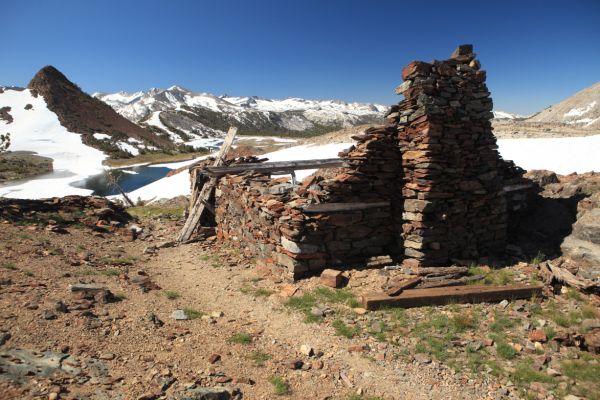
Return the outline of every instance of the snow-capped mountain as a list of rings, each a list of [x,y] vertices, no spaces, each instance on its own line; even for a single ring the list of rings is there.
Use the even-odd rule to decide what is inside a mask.
[[[499,120],[512,120],[528,118],[525,116],[511,113],[503,111],[493,111],[494,119]]]
[[[589,128],[596,129],[600,128],[600,81],[553,106],[549,107],[528,119],[527,121],[538,122],[564,123],[584,128]]]
[[[208,137],[222,134],[231,125],[237,125],[241,134],[266,134],[281,135],[298,134],[314,135],[358,124],[381,123],[387,106],[375,104],[349,103],[333,100],[310,100],[295,98],[276,100],[251,97],[218,96],[207,93],[196,93],[178,86],[173,86],[165,90],[155,89],[133,93],[120,92],[111,94],[95,93],[93,96],[107,103],[122,115],[134,122],[154,127],[169,134],[173,142],[184,142],[193,144],[195,138]]]

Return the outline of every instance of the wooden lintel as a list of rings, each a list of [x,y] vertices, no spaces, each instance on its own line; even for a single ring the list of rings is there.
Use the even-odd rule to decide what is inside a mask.
[[[364,203],[360,202],[354,203],[327,203],[313,204],[303,207],[303,212],[307,214],[324,213],[346,212],[362,210],[376,208],[384,208],[390,206],[390,202],[382,202]]]
[[[541,295],[543,285],[528,286],[524,285],[492,286],[488,285],[469,285],[465,286],[444,287],[423,289],[413,289],[405,290],[397,296],[392,297],[385,293],[371,293],[363,295],[361,299],[364,307],[369,310],[375,310],[385,306],[406,308],[435,305],[442,305],[456,302],[463,303],[488,302],[494,302],[503,300],[522,299],[529,298],[535,295]]]
[[[220,177],[226,175],[231,175],[240,174],[249,171],[253,171],[259,173],[289,173],[295,170],[317,169],[342,167],[346,165],[344,160],[337,158],[331,159],[302,160],[273,162],[239,164],[227,166],[207,166],[202,169],[202,173],[210,177]]]

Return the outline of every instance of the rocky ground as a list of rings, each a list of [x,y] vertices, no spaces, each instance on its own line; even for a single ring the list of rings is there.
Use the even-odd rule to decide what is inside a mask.
[[[491,123],[494,129],[494,133],[497,138],[508,138],[512,139],[519,138],[541,138],[564,137],[573,137],[590,136],[600,134],[600,130],[596,128],[584,128],[575,125],[563,123],[541,122],[537,122],[518,120],[510,120],[496,119]]]
[[[341,289],[325,288],[316,277],[295,283],[259,276],[251,261],[239,251],[204,241],[172,248],[170,241],[181,226],[181,208],[137,208],[131,212],[141,217],[134,227],[139,232],[137,240],[111,228],[119,223],[89,227],[89,220],[98,215],[108,219],[106,208],[84,213],[71,207],[71,211],[48,214],[28,212],[26,218],[2,222],[0,233],[0,344],[0,383],[2,398],[176,399],[253,398],[378,399],[432,399],[577,398],[596,399],[600,396],[598,342],[598,297],[564,287],[545,290],[545,296],[528,301],[504,301],[499,304],[458,305],[366,312],[356,299],[363,291],[377,290],[400,272],[392,270],[348,270],[348,287]],[[537,281],[537,259],[497,271],[486,266],[472,267],[471,274],[484,274],[486,284]]]
[[[557,123],[532,122],[520,120],[514,120],[494,119],[492,122],[495,136],[500,139],[533,138],[579,137],[596,135],[600,134],[599,130],[595,128],[583,128],[573,125]],[[304,140],[302,141],[307,144],[314,143],[322,144],[333,143],[349,143],[353,142],[352,136],[360,134],[372,125],[359,125]]]

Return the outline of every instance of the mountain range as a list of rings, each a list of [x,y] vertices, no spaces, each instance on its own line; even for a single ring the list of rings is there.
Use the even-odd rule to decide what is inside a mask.
[[[229,126],[236,125],[240,135],[262,135],[308,137],[358,125],[382,123],[387,106],[367,103],[351,103],[335,100],[310,100],[298,98],[270,99],[255,97],[241,97],[194,92],[178,86],[131,93],[124,92],[87,94],[54,67],[48,66],[41,69],[30,82],[27,88],[0,87],[0,132],[23,136],[22,140],[14,140],[13,149],[24,150],[28,148],[16,149],[16,142],[25,148],[28,135],[37,132],[35,138],[41,144],[47,128],[31,120],[35,113],[24,113],[11,108],[16,106],[27,110],[39,95],[43,98],[43,109],[55,114],[60,125],[69,132],[79,134],[83,144],[99,150],[111,158],[126,158],[149,152],[188,152],[196,149],[216,146]],[[562,124],[594,130],[600,126],[600,82],[531,117],[526,117],[499,111],[494,112],[495,120],[502,121]],[[28,132],[15,132],[16,126],[27,126]],[[12,123],[15,115],[21,116],[27,120]],[[38,110],[42,105],[36,100]]]
[[[555,105],[551,106],[531,117],[529,121],[533,122],[562,123],[578,126],[584,128],[589,128],[596,129],[600,128],[600,82],[591,86],[562,101]]]
[[[237,126],[240,134],[245,135],[312,136],[351,126],[362,124],[380,123],[388,107],[380,104],[351,103],[335,100],[309,100],[298,98],[290,98],[281,100],[252,97],[217,96],[209,93],[196,93],[178,86],[173,86],[167,89],[155,89],[133,93],[122,92],[109,94],[97,93],[92,95],[112,106],[117,112],[130,120],[153,129],[167,133],[173,142],[178,143],[193,142],[195,138],[212,136],[222,134],[232,125]]]

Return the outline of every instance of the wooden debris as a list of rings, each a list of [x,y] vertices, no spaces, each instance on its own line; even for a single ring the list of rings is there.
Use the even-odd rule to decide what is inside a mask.
[[[199,194],[194,198],[196,199],[184,226],[177,239],[178,242],[184,242],[190,239],[193,233],[197,228],[203,213],[207,209],[206,205],[217,183],[217,178],[212,178],[203,185]],[[237,132],[237,128],[231,126],[213,165],[216,167],[222,165],[233,143],[233,141]]]
[[[443,279],[430,279],[425,281],[418,285],[418,288],[430,288],[443,287],[458,286],[467,284],[485,279],[485,275],[476,275],[472,276],[467,276],[455,279],[449,279],[444,277]]]
[[[483,285],[462,286],[405,290],[400,295],[392,297],[384,293],[369,293],[362,296],[361,300],[364,308],[368,310],[375,310],[384,306],[401,307],[405,308],[414,307],[436,305],[442,305],[454,302],[466,303],[471,302],[489,302],[500,301],[506,299],[520,299],[529,298],[535,295],[541,295],[542,291],[542,285],[531,286],[523,285],[493,286]]]
[[[345,161],[338,158],[330,159],[302,160],[256,163],[240,164],[236,164],[228,166],[215,166],[205,167],[202,172],[206,175],[212,177],[221,177],[225,175],[235,175],[250,171],[257,173],[290,173],[296,170],[314,169],[335,168],[345,166]]]
[[[321,272],[320,278],[320,282],[325,285],[333,288],[337,288],[341,286],[343,279],[342,272],[337,270],[330,269],[326,269]]]
[[[388,289],[386,290],[386,294],[390,296],[396,296],[402,293],[404,290],[412,288],[421,283],[422,279],[421,277],[416,277],[414,278],[406,279],[399,282],[392,283]]]
[[[559,282],[583,291],[591,291],[598,290],[599,286],[595,282],[582,278],[576,276],[565,268],[558,265],[554,265],[548,261],[540,263],[538,267],[541,275],[547,284],[552,284],[554,281]]]
[[[468,272],[468,267],[459,266],[441,267],[406,267],[401,265],[397,267],[389,267],[389,269],[397,270],[405,274],[411,275],[415,275],[425,277],[433,277],[442,276],[449,279],[453,277],[456,278],[466,275]]]

